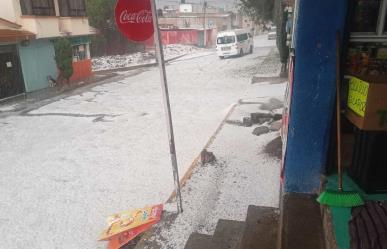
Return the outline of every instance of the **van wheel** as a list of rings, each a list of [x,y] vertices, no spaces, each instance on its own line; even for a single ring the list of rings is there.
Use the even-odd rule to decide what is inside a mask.
[[[241,57],[245,56],[244,55],[243,49],[241,49],[239,55]]]
[[[250,46],[250,54],[252,54],[254,49],[253,50],[253,46]]]
[[[223,56],[219,56],[219,57],[222,61],[225,57]]]

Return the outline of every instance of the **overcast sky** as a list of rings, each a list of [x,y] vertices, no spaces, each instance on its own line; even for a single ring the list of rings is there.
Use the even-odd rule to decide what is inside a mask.
[[[211,5],[226,8],[226,10],[231,10],[235,6],[235,2],[238,0],[207,0],[208,4]],[[166,5],[176,5],[180,3],[182,1],[178,0],[156,0],[157,2],[158,7],[161,8]],[[198,3],[203,4],[203,1],[205,0],[186,0],[186,3]]]

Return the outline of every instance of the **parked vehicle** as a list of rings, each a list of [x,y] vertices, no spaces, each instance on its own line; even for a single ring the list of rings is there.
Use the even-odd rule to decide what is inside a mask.
[[[254,46],[254,42],[253,37],[249,31],[240,29],[236,30],[225,31],[218,33],[217,38],[217,52],[218,56],[222,59],[228,56],[243,56],[244,54],[253,53]]]
[[[272,26],[269,31],[268,36],[268,40],[276,39],[277,34],[276,33],[276,27],[274,26]]]

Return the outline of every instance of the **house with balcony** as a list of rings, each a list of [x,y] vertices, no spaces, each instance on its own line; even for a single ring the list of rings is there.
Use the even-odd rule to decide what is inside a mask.
[[[0,99],[14,96],[20,94],[31,92],[49,87],[49,77],[56,78],[58,73],[55,61],[55,56],[54,43],[58,38],[66,37],[71,41],[73,48],[73,63],[74,73],[71,80],[76,81],[91,75],[91,64],[89,48],[90,37],[97,32],[89,25],[87,16],[85,0],[2,0],[0,11]]]

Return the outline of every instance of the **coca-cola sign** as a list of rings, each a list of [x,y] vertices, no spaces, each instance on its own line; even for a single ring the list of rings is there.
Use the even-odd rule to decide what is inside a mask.
[[[115,12],[115,17],[117,26],[120,31],[129,39],[135,41],[143,41],[147,40],[152,37],[154,31],[152,17],[151,5],[150,0],[119,0],[116,5]]]
[[[151,23],[152,21],[152,12],[144,10],[137,13],[130,13],[126,10],[122,12],[120,16],[120,20],[119,20],[121,24],[130,23],[139,23],[137,24],[146,23]]]

